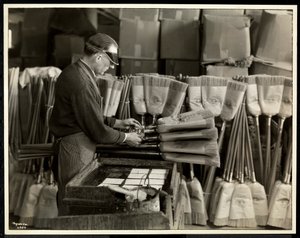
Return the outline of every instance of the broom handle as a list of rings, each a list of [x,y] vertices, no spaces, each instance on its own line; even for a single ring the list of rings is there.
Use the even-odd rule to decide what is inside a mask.
[[[214,167],[210,167],[206,178],[205,181],[203,188],[204,192],[204,196],[205,204],[206,208],[208,208],[209,200],[208,202],[208,197],[211,191],[213,182],[215,175],[216,167],[212,166]],[[219,154],[220,152],[222,147],[224,136],[226,125],[226,121],[223,121],[221,128],[220,134],[218,142],[219,150]]]
[[[283,179],[284,183],[286,181],[287,183],[288,179],[288,172],[290,171],[288,171],[290,167],[291,162],[292,154],[292,145],[291,140],[288,144],[287,152],[285,161],[284,174],[284,181]],[[290,137],[291,135],[291,128],[289,131],[290,136],[289,134]]]
[[[205,181],[204,187],[203,187],[206,194],[207,195],[210,191],[212,186],[213,180],[215,175],[216,167],[212,166],[214,167],[210,167],[207,177]],[[219,148],[219,153],[220,153],[223,142],[224,135],[226,126],[226,121],[223,121],[221,128],[218,144]]]
[[[234,144],[235,141],[234,138],[236,134],[236,130],[237,126],[238,118],[235,118],[233,121],[231,129],[231,131],[228,145],[227,152],[225,162],[223,174],[223,179],[224,179],[228,176],[229,170],[229,169],[231,166],[232,151]]]
[[[192,180],[194,177],[194,167],[192,163],[190,163],[190,176]]]
[[[256,182],[255,170],[254,168],[253,157],[251,143],[250,135],[249,130],[248,121],[247,119],[246,128],[247,145],[248,146],[246,146],[249,158],[249,165],[250,175],[252,179],[252,182]]]
[[[279,123],[278,132],[277,136],[275,149],[274,156],[274,160],[272,164],[270,174],[271,172],[268,182],[267,190],[268,192],[272,191],[272,188],[275,182],[276,177],[277,165],[279,159],[281,155],[282,154],[279,154],[280,147],[282,134],[283,127],[285,119],[286,118],[279,118]]]
[[[260,174],[259,176],[262,180],[263,176],[264,166],[263,162],[262,149],[260,137],[260,133],[259,120],[259,116],[257,116],[259,115],[255,116],[255,120],[256,136],[258,148],[256,149],[258,149],[259,163],[260,167],[259,170]]]
[[[266,187],[267,185],[267,180],[269,175],[270,169],[270,153],[271,135],[271,116],[268,116],[267,119],[266,136],[266,148],[265,165],[265,169],[264,176],[265,174],[264,183]]]

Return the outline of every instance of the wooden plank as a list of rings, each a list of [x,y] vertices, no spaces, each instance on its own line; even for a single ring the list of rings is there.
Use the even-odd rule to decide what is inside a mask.
[[[152,229],[161,230],[170,230],[169,219],[161,212],[156,213],[144,213],[140,214],[138,213],[116,214],[87,215],[75,216],[62,216],[52,219],[49,223],[49,228],[57,230],[121,230],[142,230],[146,229],[148,230]]]

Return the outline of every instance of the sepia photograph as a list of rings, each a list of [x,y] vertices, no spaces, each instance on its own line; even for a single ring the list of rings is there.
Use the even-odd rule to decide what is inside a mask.
[[[175,4],[120,4],[3,4],[4,59],[3,78],[4,126],[4,231],[6,235],[79,235],[148,234],[296,234],[297,131],[297,5],[241,5]]]

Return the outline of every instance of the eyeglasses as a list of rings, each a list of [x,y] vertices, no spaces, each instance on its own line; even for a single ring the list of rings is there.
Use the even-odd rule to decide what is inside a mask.
[[[116,53],[112,53],[104,50],[101,51],[106,54],[108,57],[110,61],[113,65],[118,65],[118,55]]]

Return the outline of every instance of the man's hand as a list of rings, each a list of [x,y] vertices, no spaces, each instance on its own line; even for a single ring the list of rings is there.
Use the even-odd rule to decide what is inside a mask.
[[[114,127],[114,128],[125,129],[129,129],[130,127],[134,127],[136,129],[142,129],[142,127],[140,123],[135,119],[133,118],[128,118],[130,119],[120,120],[116,119],[116,121]]]
[[[142,141],[140,137],[137,133],[133,132],[131,133],[126,133],[127,136],[125,142],[126,143],[130,146],[134,147],[138,146],[141,142]]]

